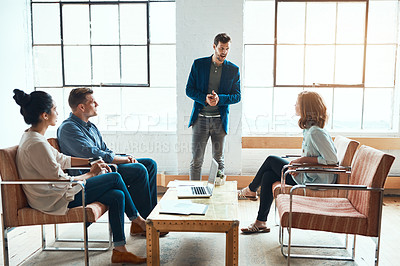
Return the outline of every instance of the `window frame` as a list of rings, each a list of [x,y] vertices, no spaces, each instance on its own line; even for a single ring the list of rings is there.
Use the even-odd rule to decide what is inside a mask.
[[[271,24],[274,23],[273,27],[267,31],[265,36],[260,38],[253,34],[249,34],[250,39],[246,39],[246,28],[245,26],[244,51],[245,63],[247,47],[253,50],[255,46],[271,47],[271,68],[263,67],[263,71],[268,70],[268,83],[261,79],[248,75],[246,62],[244,66],[244,91],[248,92],[250,99],[255,97],[257,90],[268,90],[266,94],[271,102],[268,107],[267,113],[261,113],[251,107],[256,102],[247,103],[250,115],[246,116],[245,103],[242,119],[249,122],[243,124],[243,132],[245,136],[297,134],[295,129],[289,127],[292,121],[286,120],[289,131],[285,129],[280,129],[276,123],[276,112],[275,107],[278,103],[276,97],[276,92],[282,89],[293,89],[325,91],[330,95],[329,102],[331,106],[327,106],[329,111],[329,122],[326,128],[335,134],[342,134],[366,136],[396,136],[400,134],[400,127],[399,110],[400,94],[398,85],[396,81],[399,77],[400,73],[398,69],[400,45],[398,29],[400,29],[400,6],[399,1],[387,0],[395,6],[393,25],[388,25],[395,27],[390,38],[394,37],[393,41],[382,41],[376,40],[376,5],[382,0],[357,0],[351,1],[337,0],[246,0],[245,4],[270,2],[267,12],[271,12]],[[364,45],[361,40],[355,44],[364,46],[363,75],[363,84],[356,86],[344,86],[336,83],[331,86],[326,84],[300,85],[284,85],[276,84],[276,48],[278,44],[277,35],[277,2],[335,2],[366,3],[365,10],[365,25],[358,28],[365,32]],[[335,106],[338,89],[345,89],[359,91],[361,95],[360,100],[360,115],[357,119],[357,126],[344,127]],[[393,56],[388,66],[393,72],[388,73],[385,78],[392,77],[389,84],[384,80],[373,84],[371,80],[371,64],[370,51],[371,47],[387,47],[393,50]],[[384,89],[387,96],[392,98],[387,102],[389,109],[382,121],[386,125],[380,124],[371,126],[374,119],[369,119],[368,113],[375,112],[370,106],[374,106],[370,96],[378,89]],[[253,15],[243,20],[254,24],[254,16],[263,17],[257,13],[250,13]],[[249,4],[249,10],[254,12],[254,4]],[[262,120],[267,122],[262,122],[264,126],[260,128],[260,124]],[[255,66],[251,63],[252,71]],[[364,10],[359,13],[364,15]],[[374,36],[373,42],[370,37]],[[362,54],[362,47],[359,54]],[[360,74],[361,70],[361,60],[360,65]],[[360,21],[364,21],[364,17]]]
[[[369,0],[309,0],[275,0],[275,14],[274,37],[274,51],[273,74],[273,87],[277,88],[282,87],[287,88],[292,87],[296,88],[300,87],[307,88],[322,88],[320,87],[334,88],[338,87],[343,88],[365,88],[365,76],[366,66],[367,44],[368,22]],[[337,3],[341,2],[345,3],[360,2],[365,2],[366,6],[365,13],[364,43],[363,44],[364,48],[363,59],[362,84],[347,84],[329,83],[325,84],[321,83],[313,83],[312,85],[302,84],[277,84],[276,80],[277,70],[276,72],[277,62],[277,51],[278,45],[283,45],[278,43],[278,7],[281,2],[321,3],[330,3],[328,2]],[[305,56],[303,62],[304,67],[303,74],[303,82],[305,79],[305,61],[306,63]],[[315,44],[306,44],[305,42],[301,45],[304,45],[304,51],[307,46],[312,46]],[[338,44],[335,41],[334,45],[335,51]],[[296,46],[302,44],[284,44],[287,45],[292,45]],[[336,59],[333,66],[335,69],[336,63]],[[337,34],[337,27],[335,30],[335,34]]]
[[[64,1],[60,0],[56,1],[45,1],[31,0],[30,6],[31,10],[31,33],[32,51],[34,51],[34,47],[59,46],[61,50],[61,72],[62,86],[35,86],[35,88],[54,88],[61,87],[59,88],[78,87],[151,87],[150,80],[151,80],[150,73],[150,10],[150,2],[176,2],[174,1],[154,1],[149,0],[135,1],[89,1]],[[89,25],[91,24],[91,6],[98,5],[118,5],[118,24],[120,21],[120,4],[135,4],[146,5],[146,44],[141,45],[133,44],[121,44],[119,38],[119,43],[110,45],[108,44],[92,44],[92,28],[89,26],[90,44],[83,46],[89,46],[90,52],[90,76],[92,83],[93,83],[93,47],[118,47],[119,53],[119,77],[122,78],[122,55],[121,57],[122,47],[129,47],[146,46],[147,68],[146,67],[147,83],[111,83],[88,84],[66,84],[65,73],[65,59],[64,54],[65,47],[78,47],[81,45],[64,45],[63,34],[63,6],[72,5],[77,5],[88,6],[89,16]],[[35,44],[34,39],[33,5],[40,5],[41,4],[58,4],[59,8],[60,28],[60,44]],[[118,30],[120,33],[120,24],[119,24]]]

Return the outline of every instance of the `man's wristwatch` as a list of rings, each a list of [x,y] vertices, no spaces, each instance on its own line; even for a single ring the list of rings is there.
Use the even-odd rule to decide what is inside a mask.
[[[97,157],[89,158],[89,160],[88,165],[91,166],[96,163],[100,161],[101,160],[103,159],[99,156],[95,156]]]

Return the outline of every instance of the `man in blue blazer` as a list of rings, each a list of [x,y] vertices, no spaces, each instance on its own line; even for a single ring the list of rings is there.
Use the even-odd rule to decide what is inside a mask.
[[[226,33],[220,33],[215,37],[213,46],[214,52],[213,56],[196,59],[193,64],[191,70],[186,87],[186,95],[194,100],[192,112],[188,127],[192,126],[192,153],[193,157],[190,166],[190,180],[201,180],[201,169],[203,162],[205,149],[209,138],[211,136],[213,158],[219,163],[219,170],[224,171],[224,150],[225,138],[228,132],[228,127],[229,105],[237,103],[241,100],[240,83],[240,75],[238,66],[226,60],[229,51],[231,39]]]

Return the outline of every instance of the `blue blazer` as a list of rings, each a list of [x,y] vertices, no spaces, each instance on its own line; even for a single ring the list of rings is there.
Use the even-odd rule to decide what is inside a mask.
[[[193,107],[189,123],[189,127],[192,126],[197,119],[200,112],[206,104],[206,96],[208,93],[208,89],[210,69],[212,60],[212,56],[196,59],[193,64],[191,70],[186,87],[186,95],[194,100]],[[219,101],[217,105],[220,113],[223,126],[226,133],[228,133],[228,125],[229,105],[237,103],[241,101],[240,78],[239,67],[226,60],[223,63],[220,85],[218,91]]]

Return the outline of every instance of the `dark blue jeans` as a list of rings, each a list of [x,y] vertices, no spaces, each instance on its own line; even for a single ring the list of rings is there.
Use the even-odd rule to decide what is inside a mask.
[[[192,160],[190,166],[190,180],[201,180],[201,170],[204,158],[205,149],[209,138],[211,137],[212,147],[212,155],[219,165],[218,169],[224,172],[224,150],[225,138],[227,134],[223,128],[222,122],[220,117],[211,118],[199,116],[195,122],[192,127]]]
[[[155,161],[151,159],[147,158],[140,158],[142,159],[137,159],[139,163],[135,163],[121,164],[118,165],[118,173],[120,173],[127,187],[132,199],[140,214],[145,220],[152,210],[157,204],[157,165]]]
[[[93,177],[86,180],[85,193],[85,197],[86,205],[97,201],[109,207],[109,220],[113,236],[114,246],[121,246],[126,244],[124,230],[124,212],[128,216],[131,221],[138,217],[138,212],[119,173],[109,173]],[[69,203],[68,207],[73,208],[82,205],[82,190],[77,195],[76,193],[74,200]]]
[[[268,156],[258,171],[252,182],[249,185],[249,189],[255,193],[261,185],[260,198],[260,202],[257,220],[262,221],[267,221],[267,217],[269,213],[273,200],[273,195],[272,186],[274,182],[281,180],[281,173],[283,166],[290,162],[277,156]],[[286,184],[292,185],[296,185],[295,181],[294,181],[290,175],[286,179]]]

